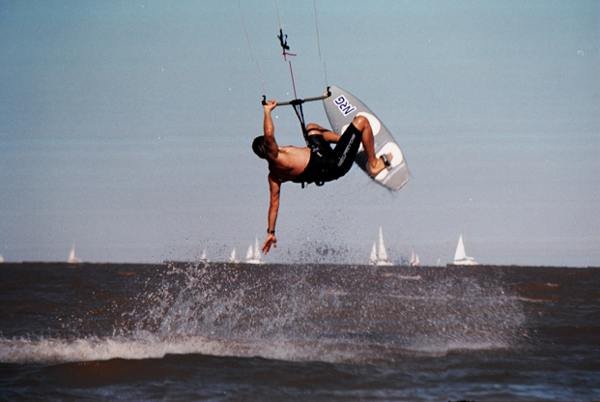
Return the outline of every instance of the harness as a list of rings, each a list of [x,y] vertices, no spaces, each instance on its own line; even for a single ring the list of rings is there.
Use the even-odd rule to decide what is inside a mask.
[[[303,111],[302,105],[303,101],[299,99],[295,99],[292,103],[292,105],[297,116],[300,124],[303,136],[305,140],[307,146],[311,151],[311,159],[313,153],[316,153],[319,157],[323,157],[321,150],[319,146],[315,141],[311,141],[306,126]],[[325,181],[320,181],[314,180],[315,185],[319,187],[324,185]],[[304,189],[309,182],[301,182],[301,187]]]

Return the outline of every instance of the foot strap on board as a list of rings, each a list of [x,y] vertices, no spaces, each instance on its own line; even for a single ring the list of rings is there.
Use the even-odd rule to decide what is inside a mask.
[[[380,157],[380,159],[384,162],[384,166],[387,168],[389,168],[391,166],[391,162],[388,158],[386,154],[382,154]]]

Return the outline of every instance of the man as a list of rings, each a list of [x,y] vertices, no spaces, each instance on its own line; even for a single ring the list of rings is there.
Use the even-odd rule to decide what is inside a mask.
[[[357,115],[349,126],[341,136],[314,123],[309,123],[306,128],[308,132],[310,147],[278,146],[274,136],[274,125],[270,114],[277,105],[275,100],[269,100],[264,105],[264,118],[263,125],[264,135],[256,137],[252,144],[253,151],[262,159],[266,159],[269,165],[268,184],[269,182],[270,200],[268,216],[267,236],[262,248],[263,253],[267,254],[272,246],[276,247],[277,240],[275,234],[275,228],[279,206],[281,183],[288,181],[303,183],[309,183],[314,182],[318,184],[328,181],[335,180],[349,172],[362,142],[368,160],[367,167],[368,173],[373,177],[390,165],[391,154],[376,158],[374,146],[374,139],[371,127],[367,119]],[[330,148],[329,143],[336,143],[335,149]]]

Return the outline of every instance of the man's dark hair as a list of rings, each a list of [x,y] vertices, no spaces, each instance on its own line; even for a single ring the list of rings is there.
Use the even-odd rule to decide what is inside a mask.
[[[267,149],[266,149],[264,136],[260,135],[262,136],[258,136],[253,140],[252,144],[252,148],[254,152],[259,158],[266,159],[267,157]]]

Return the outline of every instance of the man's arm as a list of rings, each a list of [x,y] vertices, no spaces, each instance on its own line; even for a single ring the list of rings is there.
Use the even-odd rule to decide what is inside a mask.
[[[279,206],[281,182],[275,179],[270,175],[268,177],[270,197],[268,215],[267,236],[263,245],[262,250],[264,254],[267,254],[272,246],[276,247],[277,240],[275,234],[275,229],[277,218]]]
[[[276,159],[278,155],[279,149],[277,144],[275,140],[274,132],[275,132],[271,114],[272,110],[277,106],[276,102],[274,100],[270,100],[265,102],[264,107],[264,113],[263,128],[266,148],[269,159]]]

